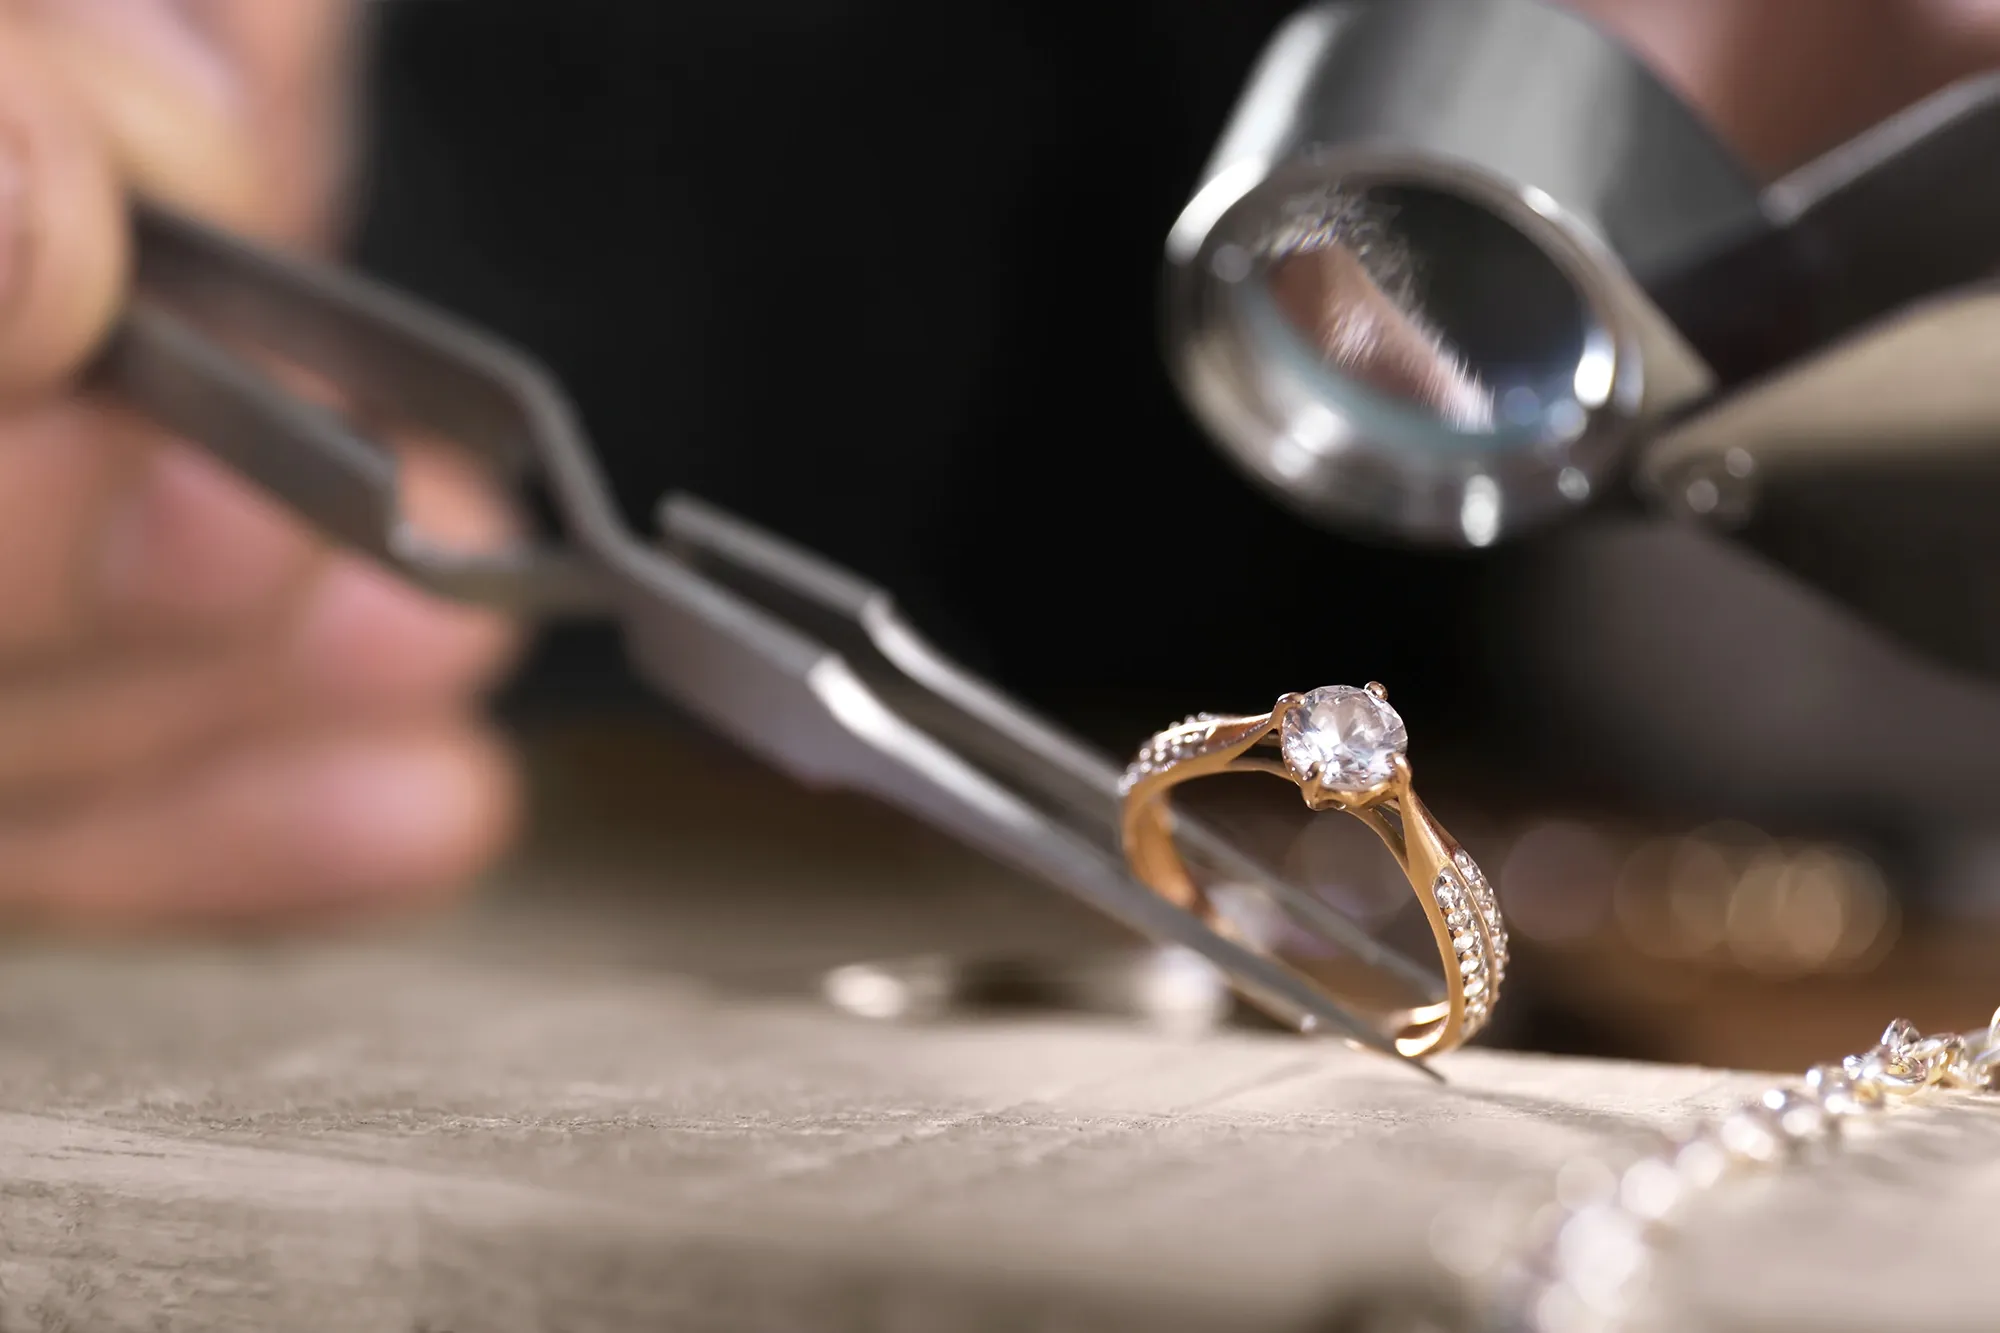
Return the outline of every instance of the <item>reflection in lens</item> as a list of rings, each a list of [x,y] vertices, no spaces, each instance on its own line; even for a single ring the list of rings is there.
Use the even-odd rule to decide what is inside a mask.
[[[1587,309],[1567,277],[1536,245],[1486,208],[1442,191],[1418,186],[1373,185],[1296,200],[1264,251],[1271,300],[1329,367],[1385,396],[1422,409],[1463,433],[1523,432],[1550,437],[1572,436],[1609,391],[1607,359],[1590,348]]]

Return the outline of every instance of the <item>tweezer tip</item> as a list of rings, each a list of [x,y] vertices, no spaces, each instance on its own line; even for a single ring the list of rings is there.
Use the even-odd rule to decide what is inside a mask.
[[[1440,1085],[1449,1084],[1445,1076],[1419,1057],[1407,1055],[1397,1048],[1393,1042],[1358,1025],[1342,1025],[1347,1027],[1344,1039],[1352,1046],[1387,1056],[1418,1071]],[[1321,1030],[1320,1016],[1308,1013],[1298,1018],[1297,1027],[1302,1035],[1311,1035]]]
[[[1366,1049],[1389,1056],[1398,1062],[1415,1070],[1439,1085],[1448,1085],[1446,1077],[1422,1058],[1405,1054],[1387,1042],[1379,1044],[1367,1042],[1362,1043]]]

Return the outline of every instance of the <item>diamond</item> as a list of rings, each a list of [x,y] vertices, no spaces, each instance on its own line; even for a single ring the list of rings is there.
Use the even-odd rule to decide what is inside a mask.
[[[1838,1122],[1823,1103],[1806,1093],[1785,1089],[1771,1089],[1764,1094],[1763,1105],[1773,1116],[1780,1131],[1790,1139],[1803,1141],[1815,1139],[1823,1133],[1838,1126]]]
[[[1503,975],[1510,956],[1508,936],[1493,886],[1470,856],[1461,849],[1455,849],[1451,859],[1469,892],[1473,905],[1492,940],[1494,972],[1496,979]]]
[[[1734,1157],[1752,1162],[1768,1162],[1776,1160],[1786,1149],[1787,1144],[1774,1115],[1761,1105],[1741,1107],[1726,1117],[1717,1127],[1717,1139],[1724,1150]]]
[[[1388,780],[1393,774],[1393,761],[1407,746],[1406,726],[1394,709],[1369,691],[1344,685],[1314,689],[1286,711],[1281,724],[1281,748],[1288,767],[1301,778],[1315,771],[1323,787],[1360,792]]]

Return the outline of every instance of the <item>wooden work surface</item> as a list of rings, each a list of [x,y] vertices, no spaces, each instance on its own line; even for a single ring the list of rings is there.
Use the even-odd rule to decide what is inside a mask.
[[[1086,940],[1096,928],[1056,903],[844,803],[780,795],[768,779],[726,768],[612,784],[650,818],[643,837],[619,822],[621,799],[559,775],[597,762],[586,744],[542,793],[548,835],[478,909],[413,931],[279,944],[19,948],[0,968],[0,1329],[365,1331],[955,1329],[1335,1329],[1354,1304],[1426,1289],[1433,1218],[1512,1190],[1542,1191],[1566,1159],[1627,1144],[1759,1086],[1749,1075],[1468,1052],[1444,1060],[1447,1088],[1330,1044],[1242,1032],[1189,1041],[1110,1022],[1049,1019],[897,1028],[836,1015],[809,993],[814,969],[844,958],[959,941]],[[1963,1102],[1896,1116],[1834,1163],[1718,1195],[1670,1266],[1688,1329],[1991,1329],[1993,1307],[1972,1275],[2000,1258],[1989,1216],[2000,1178],[2000,1109]],[[790,835],[741,843],[744,818],[783,810]]]

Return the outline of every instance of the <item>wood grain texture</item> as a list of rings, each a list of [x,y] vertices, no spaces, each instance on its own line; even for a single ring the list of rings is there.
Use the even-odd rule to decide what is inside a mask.
[[[1092,938],[1070,918],[920,841],[897,853],[922,893],[901,899],[880,870],[883,844],[858,829],[785,872],[768,850],[709,857],[697,831],[666,864],[599,834],[537,853],[478,910],[411,932],[256,946],[22,947],[0,961],[0,1329],[485,1333],[636,1330],[1333,1329],[1357,1306],[1438,1292],[1427,1240],[1442,1209],[1543,1190],[1571,1157],[1625,1146],[1761,1085],[1749,1075],[1472,1052],[1446,1059],[1447,1088],[1333,1045],[1241,1031],[1189,1041],[1124,1025],[1052,1018],[900,1028],[840,1017],[801,991],[813,968],[865,946],[914,947],[943,938]],[[1719,1196],[1671,1262],[1672,1297],[1712,1329],[1990,1329],[1990,1307],[1973,1284],[1927,1287],[1921,1316],[1906,1313],[1910,1272],[1943,1255],[1972,1273],[2000,1252],[1983,1219],[2000,1178],[2000,1111],[1959,1104],[1897,1118],[1836,1164]],[[683,811],[704,827],[730,799],[711,790]],[[653,884],[645,896],[606,890],[621,873]]]
[[[534,963],[503,948],[470,958],[485,922],[460,922],[449,941],[331,945],[284,954],[44,955],[0,967],[5,1057],[0,1059],[0,1199],[8,1255],[0,1270],[0,1327],[489,1329],[1109,1327],[1272,1328],[1303,1324],[1360,1280],[1418,1273],[1428,1214],[1449,1189],[1546,1171],[1582,1147],[1631,1137],[1638,1123],[1718,1096],[1732,1080],[1697,1071],[1583,1066],[1487,1055],[1455,1060],[1450,1090],[1334,1047],[1250,1034],[1193,1042],[1112,1026],[1054,1021],[901,1029],[844,1019],[807,1004],[706,993],[673,976]]]

